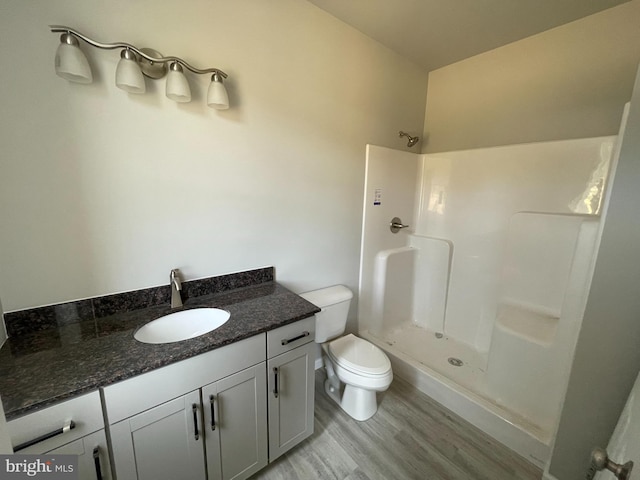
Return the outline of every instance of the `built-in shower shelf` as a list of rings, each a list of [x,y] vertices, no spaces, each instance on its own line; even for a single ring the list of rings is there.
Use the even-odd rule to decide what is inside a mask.
[[[498,313],[496,321],[496,326],[512,334],[524,339],[546,347],[551,345],[555,336],[559,320],[559,316],[545,312],[537,311],[520,306],[505,304],[500,304],[498,308]]]

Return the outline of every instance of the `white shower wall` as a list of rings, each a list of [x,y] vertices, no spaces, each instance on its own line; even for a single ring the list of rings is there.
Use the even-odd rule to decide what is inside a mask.
[[[366,330],[373,316],[372,303],[374,301],[373,292],[376,288],[374,276],[375,258],[378,252],[406,246],[406,235],[392,234],[389,229],[389,224],[392,218],[399,217],[403,222],[413,224],[416,201],[416,193],[420,184],[419,169],[420,155],[367,144],[363,217],[363,229],[361,249],[358,315],[360,330],[364,327],[361,319],[365,319]],[[408,289],[410,285],[397,287]]]
[[[359,330],[368,330],[375,315],[372,308],[374,301],[376,255],[389,249],[408,247],[411,241],[421,241],[420,254],[437,258],[441,267],[442,248],[446,241],[451,263],[449,275],[437,274],[448,281],[444,333],[482,352],[489,350],[493,325],[496,317],[502,279],[505,274],[509,224],[516,221],[523,212],[597,217],[615,138],[608,136],[592,138],[508,146],[421,155],[368,145],[367,156],[360,276]],[[534,229],[544,228],[547,236],[566,236],[562,220],[554,222],[552,216],[546,225],[536,224]],[[411,226],[395,234],[389,231],[389,221],[396,215]],[[439,319],[414,318],[414,323],[439,331]],[[393,288],[409,290],[412,285],[403,285],[399,278]],[[527,234],[525,230],[512,228],[512,235]],[[555,298],[551,303],[557,306],[561,299]],[[557,289],[545,288],[557,296]],[[523,258],[522,263],[536,260]]]
[[[489,350],[493,325],[496,317],[510,221],[519,212],[538,212],[550,214],[568,214],[595,215],[598,209],[615,137],[600,137],[596,138],[519,145],[422,155],[422,174],[415,223],[415,234],[449,240],[452,244],[453,251],[446,311],[445,333],[484,352]],[[564,234],[562,222],[555,224],[551,221],[537,226],[551,236]]]

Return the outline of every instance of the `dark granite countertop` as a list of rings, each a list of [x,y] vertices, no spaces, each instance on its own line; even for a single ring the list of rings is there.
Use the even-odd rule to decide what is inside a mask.
[[[230,319],[224,325],[210,333],[188,340],[166,344],[143,344],[133,338],[134,331],[145,323],[178,310],[170,308],[169,303],[111,315],[100,319],[99,323],[90,320],[59,326],[51,327],[10,338],[0,351],[0,391],[7,420],[69,398],[232,343],[311,316],[320,311],[316,306],[274,282],[266,282],[258,285],[189,298],[183,308],[214,307],[225,309],[231,313]]]

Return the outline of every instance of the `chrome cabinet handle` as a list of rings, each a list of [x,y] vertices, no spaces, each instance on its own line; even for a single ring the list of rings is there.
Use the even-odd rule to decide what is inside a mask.
[[[310,332],[306,331],[305,331],[300,334],[300,335],[293,337],[289,339],[284,339],[280,342],[283,346],[310,335]]]
[[[68,421],[63,427],[38,437],[18,445],[14,449],[14,453],[51,438],[65,433],[75,428],[76,424],[73,420]]]
[[[93,451],[94,464],[96,473],[96,478],[97,480],[101,480],[103,479],[101,471],[100,461],[99,448],[95,447]]]
[[[273,393],[275,398],[278,398],[279,393],[278,390],[278,368],[276,367],[273,368],[274,378],[274,384]]]
[[[211,422],[210,426],[212,431],[215,431],[216,426],[215,423],[215,396],[211,394],[209,398],[210,400],[211,418]]]
[[[194,402],[192,405],[193,418],[194,422],[194,431],[195,441],[199,440],[199,431],[198,427],[197,410],[198,412],[197,406]]]
[[[392,233],[396,233],[400,230],[404,228],[408,228],[410,226],[408,225],[404,225],[399,217],[393,217],[393,218],[390,222],[390,230]]]

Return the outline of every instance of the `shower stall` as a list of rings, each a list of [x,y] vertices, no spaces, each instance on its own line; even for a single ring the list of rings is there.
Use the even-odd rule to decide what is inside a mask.
[[[610,172],[615,168],[617,136],[611,136],[431,154],[416,154],[367,145],[367,159],[360,272],[358,323],[360,335],[382,348],[391,359],[395,373],[542,468],[547,460],[560,413],[591,278]],[[389,228],[393,218],[406,228]]]

